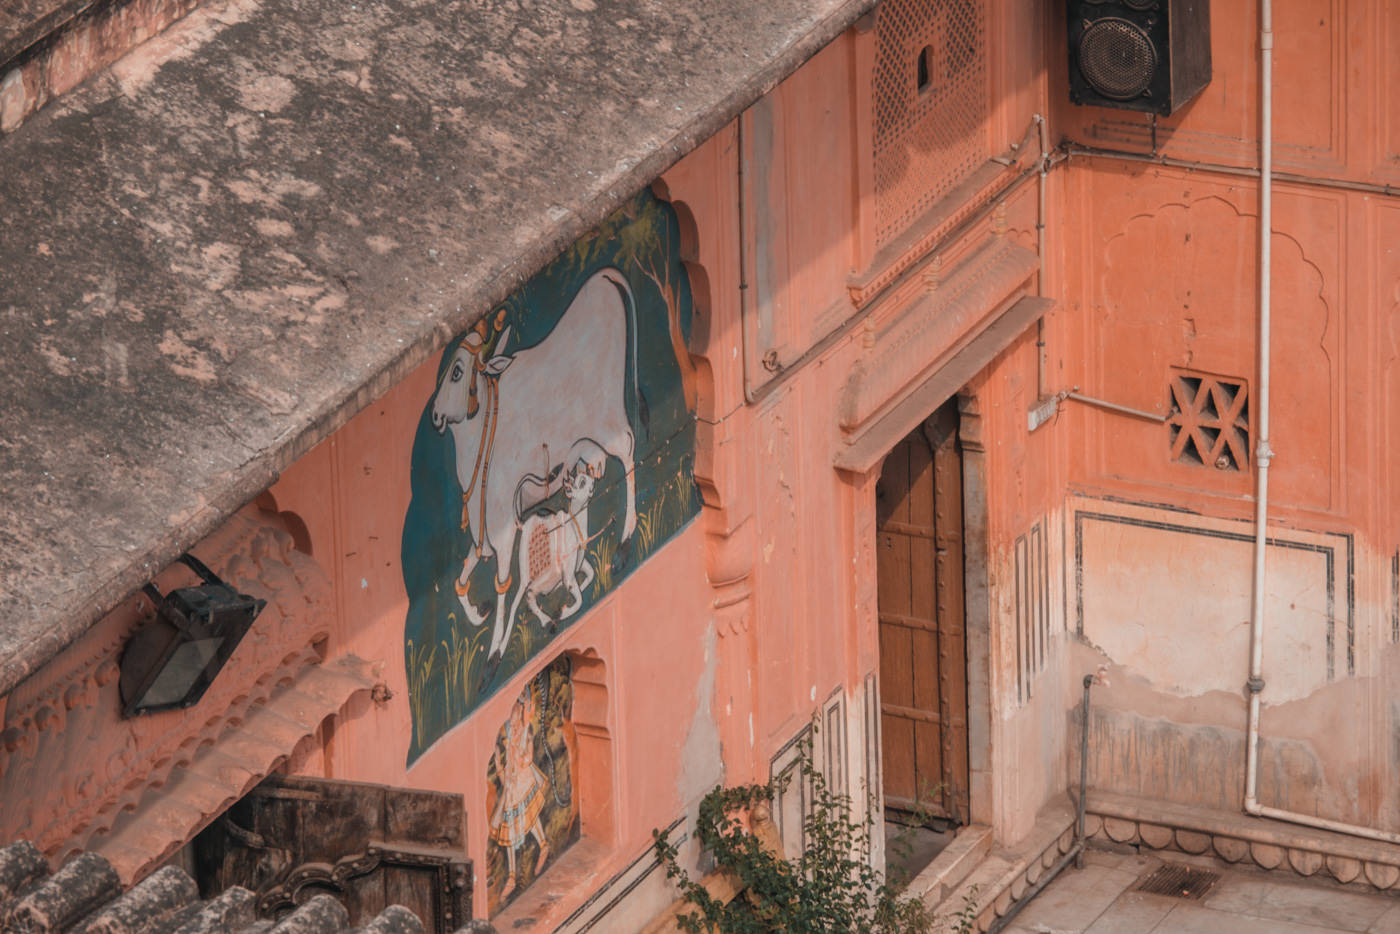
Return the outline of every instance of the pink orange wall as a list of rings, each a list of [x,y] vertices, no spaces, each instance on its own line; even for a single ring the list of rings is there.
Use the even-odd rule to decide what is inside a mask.
[[[833,458],[846,442],[836,420],[851,367],[867,355],[865,334],[900,320],[926,294],[916,279],[871,304],[851,284],[880,278],[883,263],[923,262],[928,246],[881,255],[870,238],[869,72],[875,33],[868,24],[849,31],[747,113],[668,172],[655,189],[680,212],[696,309],[692,349],[700,380],[696,473],[704,503],[700,519],[559,639],[559,650],[595,654],[606,670],[606,726],[612,760],[589,773],[611,784],[611,821],[583,821],[590,863],[567,897],[539,918],[555,921],[649,846],[651,828],[670,825],[715,781],[767,780],[776,757],[834,691],[843,698],[841,781],[859,795],[876,780],[867,765],[876,739],[866,725],[863,691],[876,670],[873,471],[860,476],[836,470]],[[473,859],[483,859],[483,821],[471,803],[483,800],[487,756],[519,686],[508,686],[407,770],[401,631],[404,609],[397,535],[408,500],[408,452],[422,403],[433,390],[434,368],[426,366],[294,467],[273,490],[279,509],[295,511],[309,527],[314,556],[333,567],[338,605],[330,649],[383,660],[393,700],[339,726],[303,769],[340,777],[460,791],[466,795]],[[1065,431],[1026,432],[1024,413],[1036,393],[1036,347],[1029,335],[1012,344],[968,389],[986,462],[986,571],[991,597],[982,620],[989,684],[974,762],[974,814],[1011,839],[1028,829],[1036,811],[1063,783],[1063,717],[1058,688],[1061,651],[1055,647],[1033,690],[1016,680],[1014,634],[1017,540],[1036,528],[1049,549],[1062,486]],[[989,54],[983,141],[989,155],[1019,141],[1045,96],[1034,4],[997,2],[986,9],[986,43],[1014,54]],[[940,236],[939,260],[950,274],[994,241],[1036,250],[1036,186],[1019,186],[1004,207]],[[932,361],[965,338],[953,331],[922,351]],[[1054,268],[1042,274],[1048,295],[1060,288]],[[972,207],[998,186],[963,193]],[[554,655],[552,649],[519,675],[521,682]],[[1063,315],[1049,317],[1047,333],[1060,338]],[[1051,177],[1049,198],[1058,205],[1060,177]],[[1051,367],[1064,371],[1059,338]],[[864,314],[871,325],[843,328]]]
[[[1390,701],[1397,657],[1395,553],[1400,531],[1394,506],[1395,370],[1400,261],[1394,249],[1400,212],[1393,195],[1354,188],[1395,183],[1400,174],[1394,95],[1400,19],[1385,2],[1276,4],[1275,155],[1277,172],[1273,224],[1273,364],[1270,579],[1267,597],[1261,797],[1265,804],[1394,830],[1400,809],[1393,785],[1395,711]],[[1248,674],[1249,528],[1253,507],[1252,473],[1171,462],[1166,427],[1076,406],[1060,416],[1068,441],[1071,498],[1065,513],[1071,579],[1083,582],[1070,597],[1070,630],[1083,629],[1077,664],[1114,670],[1091,734],[1092,787],[1234,812],[1243,796],[1244,681]],[[1214,80],[1200,98],[1157,126],[1158,155],[1220,164],[1216,170],[1073,155],[1064,174],[1065,292],[1073,323],[1064,353],[1074,366],[1066,378],[1092,395],[1165,415],[1172,367],[1231,377],[1257,388],[1258,181],[1235,171],[1257,164],[1257,5],[1213,3]],[[1143,116],[1064,106],[1055,114],[1059,130],[1078,143],[1150,155],[1151,126]]]

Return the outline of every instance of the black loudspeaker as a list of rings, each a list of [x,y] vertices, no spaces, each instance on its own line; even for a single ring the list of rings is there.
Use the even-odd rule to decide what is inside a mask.
[[[1169,115],[1189,101],[1210,82],[1211,68],[1209,0],[1067,0],[1070,94],[1076,104],[1125,109]]]

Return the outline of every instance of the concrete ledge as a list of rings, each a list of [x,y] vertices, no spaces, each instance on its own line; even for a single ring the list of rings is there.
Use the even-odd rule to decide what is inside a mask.
[[[912,897],[917,897],[932,905],[940,903],[946,895],[959,885],[990,853],[992,841],[991,829],[987,826],[974,824],[961,829],[953,840],[911,881],[904,894]]]
[[[1216,856],[1232,864],[1247,861],[1267,870],[1284,869],[1305,876],[1326,875],[1343,884],[1365,884],[1381,890],[1400,889],[1400,848],[1378,842],[1228,811],[1213,810],[1089,790],[1086,835],[1094,840]]]

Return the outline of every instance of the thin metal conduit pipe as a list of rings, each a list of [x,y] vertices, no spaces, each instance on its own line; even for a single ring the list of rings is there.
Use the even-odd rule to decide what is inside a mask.
[[[1269,440],[1270,394],[1271,295],[1272,135],[1272,73],[1273,57],[1272,0],[1261,0],[1260,61],[1260,118],[1259,305],[1259,393],[1253,585],[1250,660],[1248,730],[1246,753],[1246,783],[1243,810],[1248,814],[1391,843],[1400,844],[1400,834],[1345,823],[1261,805],[1257,797],[1260,733],[1260,696],[1266,684],[1262,675],[1262,656],[1265,594],[1268,497],[1268,468],[1273,455]]]
[[[1037,251],[1039,263],[1037,274],[1037,297],[1045,297],[1047,204],[1048,175],[1050,166],[1050,151],[1047,122],[1041,114],[1037,113],[1032,118],[1037,128],[1040,148],[1039,162],[1037,232]],[[1047,352],[1044,314],[1037,319],[1037,399],[1044,399],[1048,394]]]
[[[1097,679],[1094,674],[1084,676],[1081,712],[1080,788],[1076,808],[1075,841],[1067,852],[1018,899],[1013,902],[1006,914],[994,921],[988,928],[988,934],[996,934],[1005,929],[1024,908],[1066,868],[1073,862],[1077,869],[1083,869],[1083,856],[1086,844],[1085,825],[1087,801],[1087,767],[1090,700],[1090,689]]]
[[[1062,149],[1068,157],[1083,157],[1125,161],[1249,178],[1259,178],[1262,172],[1257,168],[1218,163],[1089,146],[1070,141],[1062,144]],[[1400,197],[1400,186],[1286,172],[1272,171],[1273,180],[1293,184],[1355,191],[1389,197]]]
[[[833,328],[806,351],[757,388],[750,386],[746,356],[753,340],[749,330],[752,318],[750,289],[746,273],[747,262],[743,188],[744,176],[743,124],[741,118],[738,125],[739,171],[739,197],[740,303],[744,390],[745,401],[749,404],[757,403],[777,390],[809,362],[826,351],[837,341],[847,335],[878,307],[880,299],[915,273],[926,258],[942,250],[968,233],[1037,173],[1045,173],[1066,161],[1066,156],[1050,151],[1043,162],[1024,170],[990,195],[972,213],[926,247],[916,261],[868,299],[866,304]],[[1021,142],[1010,147],[1008,152],[991,160],[1009,167],[1017,162],[1017,157],[1037,128],[1033,120]]]

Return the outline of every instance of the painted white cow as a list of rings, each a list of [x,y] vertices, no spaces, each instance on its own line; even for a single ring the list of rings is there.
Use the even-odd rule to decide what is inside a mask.
[[[596,484],[604,475],[607,455],[596,443],[584,438],[575,444],[565,459],[558,483],[566,498],[565,509],[540,511],[523,518],[520,525],[520,537],[516,552],[516,576],[519,586],[510,610],[504,640],[508,644],[516,615],[522,601],[549,632],[555,631],[556,624],[539,605],[538,598],[564,587],[570,599],[560,610],[559,621],[566,620],[579,610],[583,601],[582,589],[590,585],[596,574],[586,556],[589,522],[588,509]]]
[[[481,626],[487,617],[470,601],[470,576],[480,561],[496,558],[496,604],[493,635],[488,661],[502,657],[514,621],[507,616],[506,601],[513,584],[510,555],[518,526],[517,493],[527,476],[557,476],[564,456],[578,439],[585,438],[622,463],[626,487],[626,512],[621,541],[629,540],[635,527],[634,435],[625,399],[629,376],[641,421],[646,417],[637,377],[636,316],[633,295],[621,270],[604,268],[585,281],[550,334],[537,345],[505,353],[511,330],[507,326],[492,348],[484,329],[469,333],[452,357],[433,398],[432,423],[439,433],[451,430],[455,444],[457,473],[463,489],[462,529],[470,532],[475,543],[458,577],[457,592],[469,622]]]

